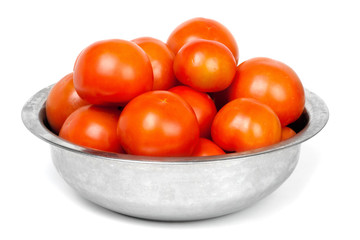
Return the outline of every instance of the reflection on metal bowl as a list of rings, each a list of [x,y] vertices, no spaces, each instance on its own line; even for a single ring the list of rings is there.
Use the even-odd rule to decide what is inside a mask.
[[[33,134],[50,143],[52,160],[59,173],[67,183],[85,198],[101,206],[120,213],[141,218],[166,221],[184,221],[204,219],[220,216],[238,211],[254,203],[268,195],[281,185],[292,173],[299,159],[301,143],[314,136],[326,125],[329,115],[326,105],[318,96],[307,90],[305,109],[301,117],[292,126],[298,133],[290,139],[268,147],[246,152],[207,157],[149,157],[110,153],[103,152],[77,146],[58,137],[47,128],[45,109],[46,98],[52,86],[37,92],[24,106],[22,112],[22,118],[25,125]]]

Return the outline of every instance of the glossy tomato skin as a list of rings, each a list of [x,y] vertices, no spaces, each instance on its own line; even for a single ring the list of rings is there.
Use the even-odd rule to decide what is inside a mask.
[[[227,103],[217,114],[213,122],[211,132],[213,141],[221,148],[227,151],[234,151],[238,152],[250,150],[275,144],[281,140],[281,125],[277,116],[271,108],[253,99],[239,98]]]
[[[80,107],[89,104],[86,100],[81,99],[75,90],[73,82],[73,72],[64,77],[53,86],[49,93],[46,103],[46,114],[47,120],[51,128],[54,133],[58,134],[64,122],[69,115],[74,111]]]
[[[288,66],[281,62],[268,58],[259,57],[248,60],[240,64],[237,69],[236,75],[231,85],[228,90],[228,96],[229,100],[233,100],[237,98],[253,98],[271,107],[279,117],[282,126],[285,126],[293,122],[300,117],[303,111],[305,102],[305,96],[304,89],[300,80],[296,73]]]
[[[62,127],[59,134],[60,137],[73,143],[81,146],[109,152],[123,153],[117,134],[117,124],[119,117],[121,111],[116,108],[95,106],[93,105],[88,105],[80,108],[75,111],[67,118]]]
[[[138,38],[133,40],[132,41],[142,48],[146,53],[150,59],[153,71],[154,80],[152,90],[166,90],[172,87],[177,83],[173,70],[173,63],[175,55],[174,54],[165,43],[157,39],[149,37]]]
[[[176,77],[180,82],[193,88],[199,91],[208,92],[217,92],[226,89],[231,84],[236,72],[236,63],[232,54],[226,46],[221,43],[214,41],[200,39],[189,42],[182,47],[177,54],[174,61],[174,72]]]
[[[221,155],[226,153],[218,146],[213,142],[208,139],[204,138],[200,138],[199,142],[196,147],[192,155],[193,156],[208,156]]]
[[[194,112],[189,104],[183,99],[174,93],[158,90],[145,93],[135,98],[126,105],[120,116],[118,124],[118,135],[124,149],[127,153],[136,155],[159,156],[190,156],[199,140],[199,126]]]
[[[195,90],[189,87],[185,86],[176,86],[176,87],[169,89],[169,91],[177,94],[181,97],[191,106],[195,113],[199,124],[200,132],[200,136],[204,138],[209,138],[211,134],[211,125],[214,118],[217,112],[216,107],[213,101],[208,94],[201,92]]]
[[[292,129],[288,127],[283,127],[282,130],[282,135],[281,140],[283,140],[281,141],[286,140],[296,135],[296,132]]]
[[[74,86],[79,95],[84,99],[93,104],[102,105],[118,105],[122,106],[136,96],[152,89],[153,81],[153,76],[151,63],[147,55],[139,46],[132,42],[118,39],[114,39],[96,42],[84,49],[77,58],[74,70]]]
[[[229,30],[224,26],[218,22],[211,19],[201,18],[193,18],[181,24],[173,30],[168,39],[167,43],[172,51],[176,54],[184,44],[185,44],[196,39],[200,39],[213,40],[221,43],[225,45],[232,53],[237,63],[239,57],[238,48],[237,44],[235,39]]]

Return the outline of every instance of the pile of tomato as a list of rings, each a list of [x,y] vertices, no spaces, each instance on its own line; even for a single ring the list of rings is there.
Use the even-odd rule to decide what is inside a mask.
[[[83,49],[76,59],[73,71],[54,85],[49,94],[46,104],[47,121],[52,131],[67,141],[86,147],[109,152],[151,156],[206,156],[245,151],[267,146],[288,138],[296,134],[288,125],[298,119],[304,110],[305,99],[303,86],[297,74],[286,64],[269,58],[260,57],[247,60],[239,64],[238,46],[233,36],[225,26],[214,20],[202,18],[194,18],[183,23],[173,30],[166,43],[154,38],[144,37],[130,41],[117,39],[98,41]]]

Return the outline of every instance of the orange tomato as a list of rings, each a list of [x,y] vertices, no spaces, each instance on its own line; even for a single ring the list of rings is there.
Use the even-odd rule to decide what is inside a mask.
[[[160,156],[187,156],[191,155],[199,139],[199,126],[194,111],[186,101],[176,94],[168,91],[157,90],[145,93],[135,98],[128,103],[123,110],[119,119],[117,132],[122,146],[127,153],[137,155]]]
[[[196,147],[192,155],[193,156],[206,156],[221,155],[226,153],[218,146],[213,142],[208,139],[204,138],[200,138],[199,142]]]
[[[281,139],[282,141],[290,138],[296,135],[296,132],[290,128],[288,127],[283,127],[282,130],[282,135]]]
[[[103,107],[91,105],[80,107],[67,118],[62,127],[59,134],[60,137],[73,143],[81,146],[95,149],[109,152],[122,153],[123,151],[117,136],[117,123],[119,118],[120,112],[117,108]]]
[[[147,55],[139,46],[132,42],[118,39],[113,39],[96,42],[84,49],[77,58],[74,69],[74,86],[80,97],[93,104],[102,105],[124,105],[129,101],[136,96],[152,89],[153,85],[153,75],[151,63]]]
[[[148,37],[144,37],[131,40],[134,42],[144,50],[150,59],[153,71],[154,81],[153,85],[152,90],[164,90],[168,89],[172,87],[177,83],[173,70],[173,63],[175,55],[174,54],[165,43],[157,39],[152,38]]]
[[[200,136],[206,138],[210,138],[211,125],[214,118],[217,112],[215,105],[211,98],[205,93],[197,91],[189,87],[185,86],[178,86],[173,88],[169,89],[169,91],[177,94],[181,97],[191,106],[194,111],[196,115],[197,120],[199,124],[200,132]]]
[[[180,82],[193,88],[199,91],[208,92],[215,92],[223,90],[230,85],[234,77],[236,70],[236,62],[232,54],[226,46],[221,43],[214,41],[200,39],[189,42],[182,47],[177,54],[174,61],[174,72],[176,77]]]
[[[54,85],[49,93],[46,103],[46,114],[47,120],[51,128],[54,133],[58,134],[64,122],[69,115],[77,109],[82,106],[90,104],[86,100],[81,99],[75,90],[73,82],[73,72],[64,77]]]
[[[182,46],[191,41],[198,39],[214,40],[223,44],[231,51],[237,63],[239,57],[238,48],[237,44],[235,39],[229,30],[223,25],[215,20],[203,18],[193,18],[181,24],[175,28],[168,38],[167,43],[172,51],[176,54]]]
[[[281,125],[277,116],[271,108],[253,99],[239,98],[228,103],[218,112],[214,119],[211,130],[212,139],[218,146],[227,151],[234,151],[241,152],[267,146],[279,142],[281,139]]]
[[[305,93],[301,81],[295,72],[288,66],[281,62],[267,58],[253,58],[242,63],[238,66],[236,75],[231,85],[228,90],[228,98],[230,101],[238,98],[253,98],[271,107],[278,117],[283,127],[293,122],[300,117],[303,111],[305,102]]]

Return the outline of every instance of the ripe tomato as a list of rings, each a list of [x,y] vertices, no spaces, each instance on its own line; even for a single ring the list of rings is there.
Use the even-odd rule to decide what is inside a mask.
[[[282,130],[282,135],[281,139],[282,141],[290,138],[296,135],[296,132],[292,129],[288,127],[283,127]]]
[[[138,155],[161,156],[187,156],[191,155],[199,139],[199,126],[194,112],[189,104],[179,96],[171,92],[158,90],[142,94],[128,103],[123,110],[120,116],[118,124],[118,135],[121,143],[124,149],[127,153]]]
[[[94,104],[117,105],[124,105],[130,100],[136,96],[152,89],[153,81],[153,76],[151,63],[147,55],[139,46],[132,42],[123,40],[114,39],[96,42],[84,49],[78,57],[74,69],[74,85],[76,90],[81,97],[89,102]]]
[[[215,105],[211,98],[205,93],[197,91],[189,87],[185,86],[178,86],[173,88],[169,89],[169,91],[177,94],[181,97],[191,106],[195,113],[199,124],[200,132],[200,136],[206,138],[210,138],[210,131],[212,122],[217,112]]]
[[[174,54],[165,43],[157,39],[152,38],[148,37],[144,37],[131,40],[134,42],[144,50],[150,59],[153,71],[154,81],[153,85],[152,90],[164,90],[168,89],[172,87],[177,83],[173,70],[173,63],[175,55]]]
[[[174,69],[175,75],[180,82],[197,90],[205,92],[215,92],[223,90],[230,85],[236,72],[236,63],[232,54],[226,46],[219,42],[199,39],[189,42],[182,47],[177,54],[174,61]]]
[[[66,120],[61,128],[59,136],[64,139],[76,144],[86,147],[109,152],[122,153],[123,151],[117,136],[117,123],[119,118],[120,112],[117,108],[103,107],[89,105],[80,108],[73,112]]]
[[[196,147],[192,155],[193,156],[206,156],[221,155],[226,153],[218,146],[213,142],[205,138],[200,138],[199,142]]]
[[[229,151],[235,151],[239,152],[267,146],[279,142],[281,138],[281,125],[277,116],[271,108],[253,99],[239,98],[228,103],[218,112],[214,119],[211,130],[212,138],[217,145],[223,149]]]
[[[232,84],[228,90],[228,97],[230,101],[237,98],[253,98],[271,107],[278,116],[283,127],[295,121],[303,112],[305,101],[305,96],[302,84],[296,73],[288,66],[281,62],[267,58],[254,58],[241,63],[238,67],[237,72]]]
[[[74,111],[80,107],[89,104],[89,103],[79,97],[77,93],[74,88],[73,79],[73,72],[64,77],[54,85],[49,93],[46,103],[46,116],[49,124],[54,133],[58,134],[64,122],[69,115]]]
[[[235,39],[229,30],[224,26],[218,22],[210,19],[202,18],[193,18],[183,23],[176,28],[170,35],[167,41],[167,43],[172,51],[176,54],[184,44],[196,39],[202,39],[213,40],[224,44],[232,53],[237,63],[239,56],[238,51],[238,47]]]

